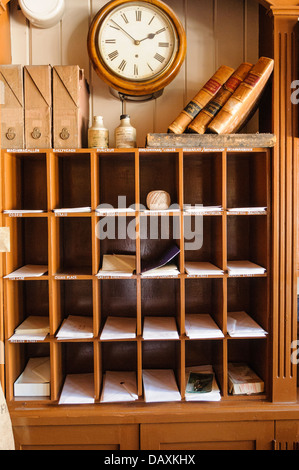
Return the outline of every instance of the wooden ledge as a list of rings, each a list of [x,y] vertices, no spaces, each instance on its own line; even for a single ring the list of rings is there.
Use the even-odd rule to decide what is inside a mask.
[[[257,148],[270,148],[275,146],[276,142],[276,136],[272,134],[223,134],[219,135],[213,134],[205,134],[201,135],[197,134],[167,134],[148,134],[146,144],[147,148],[179,148],[218,149],[236,149],[249,150]]]
[[[53,425],[118,424],[127,424],[172,423],[221,422],[234,421],[281,420],[299,420],[299,403],[277,404],[265,401],[256,401],[243,399],[239,401],[224,400],[214,403],[196,403],[184,402],[151,404],[147,403],[99,404],[92,405],[62,406],[55,405],[43,406],[9,406],[13,426],[32,426],[37,424],[42,426]]]

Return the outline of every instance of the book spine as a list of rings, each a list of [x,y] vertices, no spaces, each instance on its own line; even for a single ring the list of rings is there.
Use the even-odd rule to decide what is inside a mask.
[[[228,134],[237,132],[244,123],[255,106],[264,88],[272,73],[274,66],[274,62],[271,58],[261,57],[255,66],[250,71],[247,76],[234,93],[227,101],[222,109],[208,126],[207,131],[211,133],[222,134]]]
[[[199,114],[193,120],[186,130],[190,133],[204,134],[209,124],[223,107],[227,101],[237,89],[242,82],[246,77],[252,68],[252,64],[248,63],[242,63],[238,68],[231,76],[222,87],[218,93],[209,102]]]
[[[168,133],[182,134],[190,123],[216,94],[218,93],[222,86],[234,72],[234,69],[226,66],[221,66],[217,71],[197,94],[188,104],[185,108],[173,122],[168,129]]]

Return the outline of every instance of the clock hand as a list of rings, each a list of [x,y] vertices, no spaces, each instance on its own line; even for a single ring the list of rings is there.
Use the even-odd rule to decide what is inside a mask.
[[[112,19],[110,21],[113,23],[122,31],[129,37],[132,39],[135,45],[139,45],[140,41],[139,41],[134,38],[125,30]]]
[[[147,39],[153,39],[158,32],[154,33],[152,33],[148,34],[145,38],[142,39],[138,42],[141,42]]]

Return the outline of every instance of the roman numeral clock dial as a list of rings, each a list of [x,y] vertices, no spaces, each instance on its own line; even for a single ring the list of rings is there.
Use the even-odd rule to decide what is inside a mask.
[[[88,51],[94,67],[100,77],[111,87],[124,94],[132,96],[140,96],[154,93],[161,90],[175,78],[185,58],[186,50],[186,38],[184,30],[178,17],[168,6],[159,0],[153,0],[149,1],[113,0],[98,12],[91,25],[88,38]]]

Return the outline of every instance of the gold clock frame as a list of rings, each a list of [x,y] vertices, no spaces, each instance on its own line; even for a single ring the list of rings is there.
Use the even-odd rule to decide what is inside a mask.
[[[98,32],[104,20],[112,11],[120,6],[131,2],[134,0],[112,0],[99,11],[94,18],[89,29],[88,39],[87,41],[89,57],[95,70],[101,79],[113,89],[123,95],[140,97],[145,96],[159,96],[159,92],[165,88],[177,75],[185,59],[187,44],[185,31],[181,22],[177,15],[170,7],[160,0],[139,0],[141,3],[154,5],[161,10],[170,18],[178,37],[178,48],[177,53],[173,61],[169,67],[162,71],[156,76],[147,80],[141,81],[134,81],[122,78],[113,73],[107,66],[102,59],[98,47],[97,42]]]

